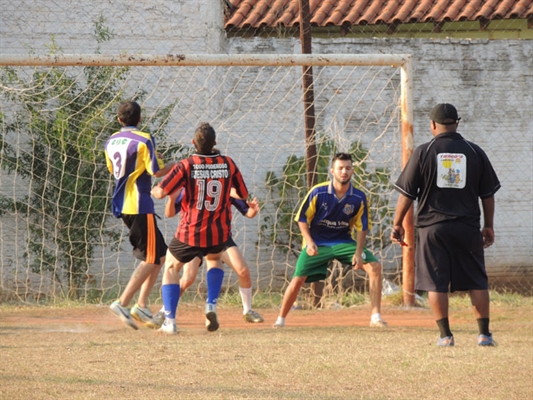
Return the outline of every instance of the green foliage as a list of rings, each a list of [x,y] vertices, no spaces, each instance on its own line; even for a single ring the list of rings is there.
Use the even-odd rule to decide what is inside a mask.
[[[301,247],[302,238],[297,224],[294,219],[300,205],[308,191],[305,156],[290,155],[287,160],[279,177],[273,170],[268,172],[265,179],[266,185],[269,190],[268,196],[275,209],[274,214],[264,217],[260,232],[261,238],[272,243],[277,250],[298,254]],[[351,183],[366,194],[371,216],[374,234],[367,239],[367,246],[370,248],[386,246],[383,242],[386,236],[383,232],[390,224],[393,211],[382,194],[390,190],[390,172],[385,168],[368,171],[366,161],[368,153],[358,141],[350,145],[350,152],[354,161],[354,174]],[[331,159],[338,150],[332,140],[324,136],[319,136],[317,142],[317,160],[316,164],[317,182],[323,182],[329,179],[329,170],[331,166]]]
[[[31,270],[36,273],[50,272],[68,298],[77,298],[89,280],[89,270],[95,248],[107,242],[113,250],[122,233],[106,229],[106,221],[110,214],[110,200],[113,189],[113,181],[106,166],[103,145],[108,136],[120,128],[117,121],[110,127],[110,121],[116,121],[116,108],[123,95],[124,84],[129,68],[97,67],[71,68],[44,68],[26,69],[3,67],[0,71],[0,83],[11,90],[2,92],[4,106],[9,103],[12,114],[9,119],[0,114],[0,121],[3,126],[0,139],[0,165],[7,173],[16,174],[18,185],[29,186],[21,192],[28,193],[15,199],[0,196],[0,215],[10,211],[28,219],[28,252],[24,255],[29,261]],[[172,104],[150,118],[150,123],[160,135],[164,130]],[[104,27],[104,20],[100,19],[96,24],[95,35],[98,43],[109,39],[113,33]],[[52,38],[50,53],[60,52]],[[15,145],[11,144],[15,136],[20,142]],[[133,97],[140,98],[142,93]]]

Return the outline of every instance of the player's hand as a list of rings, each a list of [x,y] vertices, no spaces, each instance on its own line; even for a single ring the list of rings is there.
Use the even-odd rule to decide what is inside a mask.
[[[409,246],[403,240],[405,233],[403,226],[399,225],[395,225],[392,229],[391,235],[391,239],[393,243],[396,243],[401,245],[402,246]]]
[[[364,260],[363,259],[362,254],[354,254],[352,261],[352,265],[354,270],[363,269]]]
[[[485,227],[482,230],[483,244],[484,248],[486,248],[490,246],[494,243],[495,237],[494,231],[493,228]]]
[[[256,216],[260,209],[260,206],[257,200],[257,198],[253,198],[252,200],[246,202],[248,203],[249,209],[246,215],[248,218],[252,218]]]
[[[310,256],[314,256],[318,255],[318,249],[317,245],[313,242],[312,243],[308,243],[306,246],[306,253]]]

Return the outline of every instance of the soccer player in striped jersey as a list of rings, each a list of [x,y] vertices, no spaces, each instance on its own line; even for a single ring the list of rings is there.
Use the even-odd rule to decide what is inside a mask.
[[[172,194],[179,189],[185,189],[181,210],[181,218],[175,235],[168,247],[162,284],[162,294],[166,317],[159,331],[171,334],[177,333],[175,317],[181,291],[179,272],[185,263],[192,261],[196,257],[205,257],[207,268],[208,297],[205,311],[207,331],[216,331],[219,326],[216,311],[216,304],[223,278],[221,255],[231,238],[231,196],[232,188],[239,198],[244,199],[248,198],[248,191],[238,167],[230,157],[221,155],[213,150],[216,143],[216,133],[209,123],[203,123],[196,129],[192,143],[196,149],[197,153],[188,158],[177,163],[159,185],[154,187],[151,192],[155,198],[160,199]]]
[[[167,174],[175,163],[165,164],[156,151],[155,139],[149,134],[139,130],[138,126],[141,121],[141,107],[134,100],[120,103],[118,110],[118,120],[122,127],[120,131],[113,134],[105,143],[105,152],[107,167],[115,177],[116,185],[112,200],[113,215],[117,218],[121,218],[129,230],[129,238],[132,245],[134,256],[141,261],[119,299],[111,304],[110,309],[128,326],[138,329],[131,315],[153,328],[157,327],[147,303],[151,291],[155,283],[165,257],[167,246],[162,235],[157,226],[153,201],[150,194],[152,176],[161,177]],[[138,301],[130,313],[128,306],[134,295],[140,289]]]
[[[222,262],[229,266],[237,275],[239,280],[239,292],[241,297],[243,308],[243,318],[245,322],[256,323],[260,323],[265,320],[256,311],[252,309],[252,283],[249,268],[242,254],[233,239],[230,239],[226,247],[221,256]],[[199,268],[202,262],[201,258],[197,257],[184,265],[180,281],[181,296],[184,291],[193,284],[197,276]],[[255,198],[251,201],[247,201],[231,197],[231,203],[242,215],[248,218],[254,218],[259,211],[259,204]],[[182,189],[169,196],[165,208],[165,216],[171,218],[178,214],[181,208],[181,202],[183,198],[184,190]],[[163,306],[154,316],[154,320],[163,322],[165,310]]]
[[[294,303],[301,288],[305,282],[314,282],[325,279],[329,262],[335,258],[343,264],[353,265],[353,269],[363,269],[369,275],[369,288],[372,313],[370,327],[384,327],[388,325],[382,320],[380,315],[382,282],[381,265],[373,254],[364,247],[367,233],[371,226],[366,197],[364,193],[351,185],[353,170],[351,154],[345,153],[337,153],[332,160],[331,173],[333,180],[316,185],[311,189],[302,203],[295,219],[298,224],[304,240],[303,249],[298,258],[293,278],[285,291],[279,315],[274,325],[277,329],[284,327],[286,317]]]

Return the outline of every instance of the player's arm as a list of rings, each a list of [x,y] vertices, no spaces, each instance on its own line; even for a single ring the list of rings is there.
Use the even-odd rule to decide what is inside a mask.
[[[237,199],[233,197],[230,197],[231,204],[244,216],[248,218],[253,218],[258,213],[259,209],[259,204],[256,198],[250,201],[246,201],[241,199]]]
[[[184,189],[180,189],[175,191],[168,196],[167,201],[165,205],[165,216],[169,218],[170,218],[174,217],[178,212],[179,207],[180,209],[182,194]]]
[[[168,163],[164,165],[164,167],[160,169],[155,173],[154,174],[155,177],[162,177],[168,174],[172,168],[175,164],[175,162],[168,162]]]
[[[161,199],[169,195],[183,187],[183,177],[186,172],[185,170],[186,168],[181,163],[177,163],[172,167],[170,171],[160,183],[152,188],[151,195],[157,199]]]
[[[482,233],[484,244],[484,249],[490,246],[494,243],[495,237],[493,226],[494,220],[495,203],[494,196],[482,199],[482,204],[484,220],[484,225],[482,229]]]
[[[231,187],[230,196],[238,199],[247,200],[249,193],[245,183],[242,175],[235,163],[230,159],[232,164],[232,168],[234,172],[232,178],[232,183]]]
[[[306,222],[298,221],[298,225],[301,233],[304,239],[306,246],[306,251],[309,256],[313,256],[318,255],[318,248],[311,235],[310,229],[308,223]]]
[[[256,198],[251,199],[253,200],[247,202],[249,208],[245,215],[248,218],[253,218],[256,216],[260,209],[260,206]]]
[[[399,196],[395,212],[393,226],[391,236],[391,240],[395,243],[406,245],[403,239],[405,232],[403,225],[403,221],[412,204],[414,200],[400,193]]]
[[[172,161],[165,164],[162,158],[162,155],[156,151],[156,146],[155,141],[150,135],[150,140],[146,143],[140,146],[138,150],[138,157],[144,160],[146,171],[150,174],[156,177],[162,177],[166,175],[172,168],[176,163]]]
[[[233,186],[230,191],[230,197],[234,198],[235,199],[241,200],[245,200],[244,198],[240,197],[237,191]]]
[[[154,186],[151,190],[151,195],[157,199],[161,199],[167,196],[166,192],[161,187],[157,185],[158,186]]]

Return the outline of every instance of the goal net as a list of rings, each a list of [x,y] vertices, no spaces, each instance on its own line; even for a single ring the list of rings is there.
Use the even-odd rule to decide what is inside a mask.
[[[217,132],[217,148],[234,159],[241,169],[250,192],[261,203],[261,212],[253,219],[247,219],[234,210],[233,236],[250,268],[255,293],[281,294],[292,276],[302,242],[293,216],[307,191],[305,158],[306,150],[302,72],[302,65],[312,66],[318,181],[326,180],[332,155],[338,151],[350,151],[356,160],[354,183],[369,196],[373,227],[367,238],[367,246],[383,263],[385,280],[399,284],[402,270],[400,248],[391,245],[389,238],[395,199],[392,183],[402,168],[402,124],[405,120],[406,88],[405,64],[408,55],[318,55],[118,56],[84,55],[13,56],[0,55],[0,293],[0,299],[26,301],[75,298],[90,302],[101,302],[117,296],[129,279],[136,264],[122,221],[112,218],[110,203],[114,182],[105,165],[103,142],[120,128],[115,115],[119,101],[133,98],[142,105],[142,129],[155,135],[159,150],[166,160],[183,158],[190,154],[193,131],[200,122],[209,122]],[[332,272],[326,286],[326,296],[334,303],[350,287],[366,288],[366,276],[332,264]],[[177,219],[164,219],[164,201],[155,200],[160,228],[169,242],[177,226]],[[236,274],[227,268],[224,289],[229,294],[237,289]],[[201,271],[191,292],[201,296],[205,287],[205,274]]]

